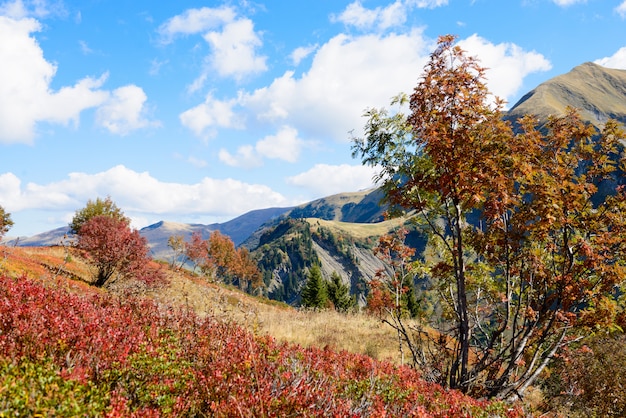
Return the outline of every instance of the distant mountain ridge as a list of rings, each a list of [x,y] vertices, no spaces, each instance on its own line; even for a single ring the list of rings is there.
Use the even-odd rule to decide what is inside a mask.
[[[575,67],[566,74],[560,75],[542,83],[524,96],[506,113],[505,118],[511,121],[515,121],[524,115],[529,114],[537,116],[541,124],[545,123],[550,115],[562,115],[568,106],[578,109],[582,118],[599,128],[609,119],[614,119],[626,125],[626,70],[606,68],[594,63],[588,62]]]
[[[154,258],[170,261],[172,253],[168,246],[168,237],[180,235],[187,239],[195,232],[200,232],[205,239],[216,229],[229,236],[237,246],[246,246],[259,262],[270,295],[297,305],[300,290],[312,263],[321,264],[323,276],[327,278],[334,272],[338,272],[363,303],[365,285],[382,266],[371,251],[378,237],[407,220],[382,221],[386,206],[380,203],[384,193],[379,188],[355,192],[341,193],[325,197],[294,207],[261,209],[249,212],[227,222],[207,225],[161,221],[142,229],[140,233],[148,240]],[[523,97],[503,117],[513,122],[527,113],[536,116],[541,124],[545,123],[550,115],[562,115],[568,106],[578,109],[582,118],[600,129],[610,117],[626,125],[626,70],[609,69],[592,63],[584,63],[566,73],[542,83]],[[66,226],[33,237],[10,241],[8,245],[39,246],[59,244],[68,230]],[[418,249],[425,244],[423,238],[413,233],[411,245]],[[618,173],[615,182],[609,182],[602,187],[611,188],[624,182],[624,173]]]

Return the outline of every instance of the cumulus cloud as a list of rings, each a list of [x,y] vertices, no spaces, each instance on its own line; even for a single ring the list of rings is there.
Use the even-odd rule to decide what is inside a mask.
[[[294,126],[304,139],[348,141],[353,130],[358,134],[365,123],[362,115],[365,108],[387,106],[391,97],[401,92],[410,92],[417,83],[436,41],[425,37],[421,29],[415,29],[407,33],[373,34],[359,36],[337,35],[316,50],[309,70],[298,77],[294,71],[287,71],[266,86],[252,91],[241,91],[229,101],[222,102],[231,111],[230,118],[239,115],[239,121],[252,129],[266,128],[271,131],[285,125]],[[487,84],[493,93],[508,101],[519,92],[525,77],[534,72],[547,71],[552,65],[543,55],[533,51],[526,51],[512,43],[493,44],[475,34],[459,43],[471,54],[478,56],[483,66],[489,67]],[[207,102],[189,110],[195,117],[182,122],[200,137],[208,130],[214,130],[227,125],[215,119],[216,112],[201,111],[205,106],[213,107],[213,101],[210,97]]]
[[[405,4],[416,6],[414,7],[422,8],[426,8],[433,9],[439,7],[444,6],[448,4],[449,0],[407,0]]]
[[[41,29],[40,23],[32,18],[15,19],[0,15],[0,39],[11,39],[11,42],[0,43],[0,86],[0,142],[9,143],[32,143],[36,133],[36,125],[41,122],[56,123],[66,125],[70,123],[78,124],[80,114],[83,110],[101,105],[107,97],[107,92],[100,89],[107,78],[106,74],[97,79],[89,77],[80,80],[73,86],[67,86],[55,91],[51,90],[50,85],[58,68],[44,58],[42,49],[31,34]]]
[[[310,70],[298,78],[293,71],[288,71],[273,81],[269,86],[249,92],[243,91],[237,97],[237,110],[243,114],[248,125],[270,126],[273,130],[282,125],[295,126],[304,138],[329,139],[344,142],[349,140],[349,132],[363,126],[362,113],[366,107],[386,105],[391,97],[402,91],[407,91],[413,87],[430,51],[428,42],[422,37],[420,29],[406,34],[374,35],[351,37],[342,34],[334,37],[316,51]],[[210,125],[210,117],[203,121]]]
[[[235,10],[227,6],[216,8],[205,7],[198,9],[190,9],[179,15],[173,17],[169,19],[159,27],[158,31],[162,37],[162,43],[171,43],[177,36],[184,35],[188,35],[200,33],[219,27],[225,23],[229,23],[235,20],[236,14]]]
[[[278,159],[293,163],[297,161],[299,157],[301,149],[304,143],[300,138],[299,140],[297,130],[288,126],[286,126],[281,128],[277,134],[268,136],[261,140],[256,145],[256,149],[260,155],[272,159]]]
[[[58,67],[44,58],[43,51],[32,34],[41,30],[41,25],[37,20],[30,18],[16,19],[0,15],[0,39],[11,39],[11,42],[0,43],[0,90],[0,143],[32,143],[37,134],[37,126],[42,123],[79,126],[81,112],[88,109],[97,108],[96,122],[116,134],[126,134],[132,130],[152,126],[158,126],[158,122],[149,121],[145,116],[145,104],[147,97],[141,88],[133,85],[122,87],[110,92],[102,88],[108,77],[108,72],[97,78],[86,77],[77,81],[74,85],[62,87],[55,91],[50,88]]]
[[[397,1],[385,7],[378,7],[374,9],[368,9],[362,6],[361,1],[355,1],[347,6],[345,10],[340,14],[331,16],[331,20],[337,22],[363,30],[370,30],[375,27],[380,30],[384,30],[405,23],[407,16],[407,10],[405,5],[402,1]]]
[[[626,1],[624,1],[614,9],[619,14],[621,18],[626,18]]]
[[[486,72],[487,84],[492,94],[506,100],[516,95],[522,86],[524,78],[531,73],[550,70],[552,66],[549,60],[539,53],[534,51],[525,51],[520,47],[511,43],[494,44],[475,34],[466,39],[459,41],[459,45],[471,55],[476,56],[480,59],[480,65],[487,68]]]
[[[196,106],[181,113],[179,117],[181,124],[191,130],[197,136],[206,140],[214,136],[217,128],[239,128],[243,126],[233,109],[236,104],[236,99],[226,100],[215,99],[212,94],[208,94],[204,102]]]
[[[603,66],[608,68],[621,69],[626,69],[626,47],[621,47],[616,53],[609,57],[605,57],[597,60],[594,62]],[[623,4],[626,5],[626,3]]]
[[[314,167],[307,171],[287,179],[287,183],[296,186],[304,188],[310,191],[317,196],[323,196],[350,191],[360,190],[370,188],[374,186],[373,178],[377,171],[376,169],[368,166],[343,164],[341,165],[316,164]]]
[[[254,31],[254,24],[250,19],[238,17],[236,10],[228,5],[215,8],[204,7],[197,9],[190,9],[179,15],[172,17],[160,26],[158,30],[164,44],[172,43],[176,37],[200,34],[210,47],[211,53],[204,59],[205,65],[198,77],[191,83],[189,91],[193,93],[203,87],[209,75],[215,73],[222,77],[230,77],[239,80],[251,75],[263,72],[267,69],[266,63],[267,57],[258,54],[257,51],[262,45],[261,37]]]
[[[107,100],[98,109],[96,113],[96,122],[114,134],[125,135],[134,130],[149,127],[157,127],[161,125],[158,121],[152,121],[146,118],[146,111],[145,104],[147,97],[144,91],[140,87],[133,85],[128,85],[116,89],[109,95]]]
[[[269,135],[258,141],[254,146],[250,145],[244,145],[239,147],[235,155],[230,154],[227,150],[222,149],[219,154],[220,160],[228,165],[237,167],[250,168],[261,166],[263,158],[276,159],[292,163],[298,161],[302,149],[307,143],[298,137],[298,131],[292,127],[284,126],[274,135]]]
[[[256,55],[256,49],[262,45],[260,38],[254,31],[253,22],[248,19],[241,19],[224,26],[222,32],[212,31],[205,34],[204,38],[214,51],[209,60],[211,67],[217,71],[219,75],[226,77],[230,76],[236,79],[240,79],[248,75],[262,72],[267,69],[265,56]]]
[[[196,184],[186,184],[160,181],[146,172],[136,172],[122,165],[118,165],[106,171],[93,174],[78,172],[70,173],[66,179],[45,184],[28,183],[24,185],[14,173],[0,174],[0,201],[9,212],[33,209],[46,209],[62,211],[74,211],[83,206],[87,200],[100,196],[110,196],[125,212],[148,218],[160,217],[164,215],[232,217],[254,209],[270,207],[290,206],[294,203],[265,185],[247,183],[233,179],[222,179],[204,178]]]
[[[398,0],[384,7],[377,7],[373,9],[369,9],[363,6],[360,0],[351,3],[339,14],[335,15],[331,15],[331,21],[338,22],[362,30],[372,31],[372,27],[382,31],[394,27],[402,25],[406,22],[409,10],[413,8],[427,8],[432,9],[443,6],[448,5],[448,0]]]

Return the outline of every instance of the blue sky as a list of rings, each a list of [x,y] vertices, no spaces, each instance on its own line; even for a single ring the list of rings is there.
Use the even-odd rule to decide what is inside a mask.
[[[365,122],[361,115],[366,108],[387,106],[390,98],[400,92],[411,92],[440,34],[457,34],[459,44],[488,68],[488,86],[493,93],[507,100],[510,106],[536,85],[590,60],[611,68],[626,69],[626,0],[503,0],[289,1],[280,0],[186,1],[25,0],[0,2],[0,205],[10,212],[15,223],[8,236],[31,235],[65,225],[88,199],[110,196],[139,228],[161,220],[198,223],[222,222],[253,209],[293,205],[331,194],[370,188],[373,171],[351,158],[350,131],[359,134]]]

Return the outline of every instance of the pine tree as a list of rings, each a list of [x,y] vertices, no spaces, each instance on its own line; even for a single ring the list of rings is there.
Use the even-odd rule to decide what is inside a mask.
[[[348,286],[344,284],[340,275],[335,270],[331,276],[331,281],[327,285],[328,298],[333,304],[336,310],[342,312],[347,312],[355,303],[354,297],[350,296],[349,290]]]
[[[328,299],[326,284],[322,276],[319,266],[315,265],[310,267],[308,278],[301,293],[302,302],[301,303],[303,307],[318,309],[326,307]]]

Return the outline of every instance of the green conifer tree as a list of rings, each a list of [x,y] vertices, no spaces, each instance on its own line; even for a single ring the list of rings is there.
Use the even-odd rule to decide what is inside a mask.
[[[336,310],[342,312],[346,312],[355,305],[355,299],[350,295],[348,286],[344,284],[340,275],[335,270],[331,276],[331,281],[327,285],[328,298],[333,304]]]
[[[328,301],[327,288],[326,284],[322,276],[319,266],[315,265],[310,267],[308,278],[301,293],[302,302],[301,303],[303,307],[318,309],[321,309],[326,307]]]

